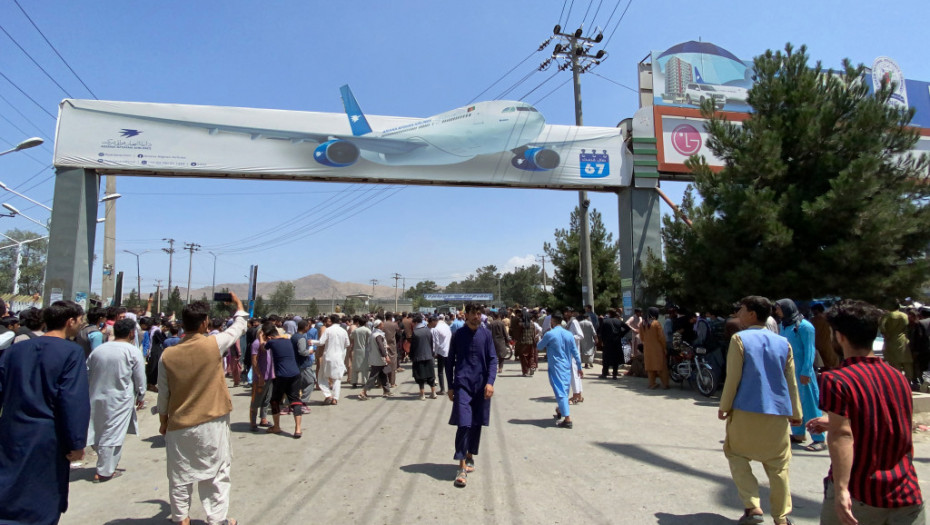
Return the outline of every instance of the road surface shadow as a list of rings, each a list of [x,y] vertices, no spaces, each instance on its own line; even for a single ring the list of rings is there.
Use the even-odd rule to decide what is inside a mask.
[[[737,513],[743,511],[738,494],[730,477],[703,471],[671,458],[659,454],[642,446],[633,444],[596,442],[594,444],[619,455],[625,456],[669,471],[702,479],[718,486],[718,496],[720,504],[735,508]],[[822,501],[815,500],[795,494],[792,495],[793,508],[792,515],[812,519],[819,518]],[[762,501],[769,501],[768,489],[760,486],[760,494]],[[670,521],[667,523],[706,523],[697,521],[688,521]],[[723,523],[718,521],[707,521],[712,524]]]
[[[157,525],[162,525],[170,518],[170,506],[166,501],[153,499],[140,502],[143,503],[151,503],[160,505],[159,513],[154,516],[146,518],[124,518],[108,521],[105,525]],[[191,525],[205,523],[197,520],[192,520]]]
[[[553,396],[543,396],[545,397],[540,397],[530,398],[530,402],[531,401],[546,403],[555,403],[556,401],[555,397]]]
[[[72,468],[69,473],[69,482],[81,481],[85,481],[92,482],[96,473],[96,469],[95,465],[90,467],[82,468]]]
[[[546,418],[544,419],[512,419],[508,420],[508,423],[518,425],[528,425],[535,426],[541,428],[555,428],[555,422],[553,418]]]
[[[733,524],[734,520],[718,514],[706,513],[701,513],[681,515],[677,515],[666,513],[656,513],[657,525],[728,525]]]
[[[151,443],[151,448],[166,448],[165,437],[159,434],[155,434],[155,435],[142,439],[142,441]]]
[[[457,466],[451,463],[442,464],[430,463],[418,463],[420,464],[402,465],[399,470],[409,473],[426,475],[440,481],[449,481],[453,480],[456,474]]]

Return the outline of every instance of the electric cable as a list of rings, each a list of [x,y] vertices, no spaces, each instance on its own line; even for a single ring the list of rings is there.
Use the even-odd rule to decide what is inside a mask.
[[[8,82],[15,88],[24,96],[31,101],[40,109],[44,112],[54,120],[58,120],[55,116],[45,108],[31,96],[8,77],[0,71],[0,77],[4,78]]]
[[[0,30],[21,50],[23,54],[27,56],[33,63],[37,67],[57,86],[63,91],[68,98],[73,98],[71,94],[60,84],[30,55],[2,25],[0,25]]]

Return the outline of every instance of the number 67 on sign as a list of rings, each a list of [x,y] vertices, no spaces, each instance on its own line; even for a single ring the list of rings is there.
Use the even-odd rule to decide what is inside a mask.
[[[601,154],[593,150],[589,153],[583,149],[579,155],[580,172],[581,178],[601,178],[609,175],[609,156],[605,150]]]

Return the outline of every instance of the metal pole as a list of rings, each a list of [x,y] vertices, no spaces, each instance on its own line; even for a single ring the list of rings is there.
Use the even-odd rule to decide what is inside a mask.
[[[22,243],[17,243],[16,248],[16,257],[14,273],[14,279],[13,288],[12,292],[14,296],[19,294],[19,289],[20,269],[22,261]]]
[[[215,286],[216,266],[217,256],[216,254],[212,252],[207,252],[212,255],[214,259],[213,268],[213,274],[211,292],[211,300],[215,293]]]
[[[169,265],[168,286],[167,290],[170,298],[170,296],[173,290],[172,285],[173,256],[173,253],[175,253],[174,247],[175,239],[170,238],[162,240],[169,243],[169,248],[162,248],[162,252],[163,251],[169,254]]]
[[[581,190],[578,195],[579,199],[580,225],[580,254],[582,289],[582,307],[586,304],[594,304],[594,296],[593,275],[591,258],[590,231],[588,209],[590,203],[586,190]],[[581,67],[578,53],[572,52],[571,57],[574,91],[575,115],[577,126],[583,126],[581,90]],[[571,49],[575,50],[578,45],[577,39],[571,39]]]
[[[185,249],[189,251],[190,255],[189,260],[189,271],[187,287],[187,304],[190,305],[191,289],[192,263],[194,251],[198,251],[200,247],[200,244],[190,243],[185,243]]]
[[[156,313],[161,313],[161,279],[156,279]]]
[[[395,281],[395,292],[394,301],[395,299],[394,311],[396,314],[398,307],[398,280],[402,277],[397,273],[395,273],[393,277]]]

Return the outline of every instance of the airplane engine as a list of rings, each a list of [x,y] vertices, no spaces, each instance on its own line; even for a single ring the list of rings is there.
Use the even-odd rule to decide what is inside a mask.
[[[345,140],[335,139],[321,143],[314,151],[314,160],[321,164],[332,167],[346,167],[355,163],[358,159],[360,152],[359,148],[354,144]]]
[[[536,147],[534,148],[528,148],[521,153],[517,151],[517,155],[512,160],[512,165],[519,169],[529,171],[545,171],[553,169],[559,166],[560,162],[560,157],[558,153],[553,150],[542,147]]]

